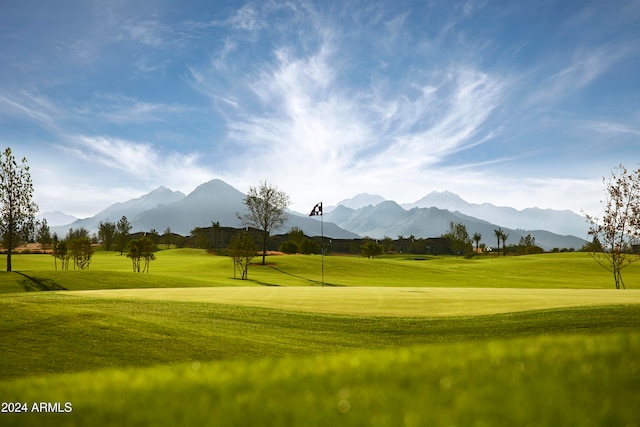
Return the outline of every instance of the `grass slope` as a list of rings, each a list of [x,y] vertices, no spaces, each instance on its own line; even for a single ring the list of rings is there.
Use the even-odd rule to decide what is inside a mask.
[[[177,366],[140,369],[111,370],[0,383],[0,394],[10,401],[72,403],[72,414],[2,414],[0,419],[8,425],[115,425],[289,426],[296,425],[315,426],[338,425],[363,426],[507,426],[520,425],[633,426],[640,421],[638,413],[640,374],[637,358],[640,353],[640,333],[599,336],[544,336],[522,339],[410,347],[397,350],[361,351],[301,358],[265,358],[249,363],[238,361],[181,364]]]
[[[391,286],[414,287],[493,287],[609,289],[614,287],[610,274],[584,253],[560,253],[513,257],[481,257],[470,260],[452,257],[386,257],[371,259],[355,257],[325,256],[325,282],[331,286]],[[150,275],[132,273],[130,260],[114,252],[96,252],[89,271],[55,271],[52,257],[48,255],[18,255],[14,257],[14,273],[0,272],[0,293],[41,290],[67,289],[71,290],[169,287],[236,286],[241,282],[233,279],[233,265],[228,257],[209,255],[204,250],[180,249],[157,252],[157,260],[152,262]],[[267,258],[269,266],[252,265],[249,270],[249,281],[243,281],[242,285],[291,286],[320,286],[320,256],[272,256]],[[627,267],[623,273],[628,288],[636,288],[640,282],[640,262]]]
[[[249,282],[234,281],[230,259],[195,250],[160,251],[149,275],[131,273],[129,260],[114,253],[96,253],[90,271],[53,271],[51,256],[33,255],[15,256],[14,266],[19,272],[0,274],[0,360],[0,400],[29,403],[47,402],[72,403],[73,413],[0,415],[1,425],[387,425],[639,425],[640,387],[640,308],[637,290],[613,291],[610,276],[585,254],[546,254],[538,256],[476,259],[391,257],[371,260],[353,257],[325,257],[327,282],[334,287],[319,289],[319,256],[269,257],[270,266],[251,266]],[[630,289],[640,282],[640,265],[632,265],[623,272]],[[87,292],[24,292],[63,289]],[[272,286],[301,286],[305,288],[281,288]]]
[[[63,294],[76,296],[141,300],[156,300],[206,302],[281,309],[307,312],[365,316],[429,317],[452,316],[469,316],[568,307],[621,304],[640,304],[640,290],[628,290],[624,292],[610,289],[551,289],[495,288],[417,288],[395,287],[352,287],[323,289],[315,287],[223,287],[219,288],[179,288],[70,291]]]
[[[89,298],[53,293],[24,293],[0,299],[0,330],[4,343],[0,368],[0,379],[114,367],[143,366],[184,361],[202,361],[241,358],[253,359],[267,356],[302,355],[343,351],[351,349],[371,349],[431,343],[579,332],[600,333],[622,332],[637,329],[640,316],[640,304],[534,311],[496,315],[437,318],[352,316],[297,312],[235,305],[191,302]]]

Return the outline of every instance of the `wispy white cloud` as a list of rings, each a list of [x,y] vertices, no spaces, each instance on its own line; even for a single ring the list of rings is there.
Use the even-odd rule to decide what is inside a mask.
[[[0,52],[11,63],[0,77],[0,136],[5,140],[37,129],[37,137],[64,151],[50,182],[70,176],[72,168],[92,168],[85,176],[106,176],[118,198],[136,188],[147,190],[160,184],[185,191],[216,175],[243,190],[266,178],[289,192],[304,211],[319,198],[336,201],[366,191],[408,203],[435,189],[455,191],[475,202],[489,201],[523,207],[520,203],[543,204],[557,196],[557,206],[576,207],[568,202],[589,179],[580,169],[599,175],[612,158],[638,154],[630,141],[639,134],[632,111],[637,79],[631,71],[638,57],[637,1],[615,9],[593,1],[583,7],[567,8],[555,2],[532,6],[470,0],[453,4],[433,2],[359,2],[290,0],[286,2],[244,2],[221,7],[194,2],[186,6],[171,2],[156,3],[153,10],[126,3],[104,2],[88,6],[65,26],[39,17],[21,31],[16,27]],[[202,110],[202,100],[208,98],[213,107],[208,118]],[[555,177],[538,181],[530,177],[544,174]],[[561,181],[572,174],[585,180]]]
[[[0,113],[3,115],[13,116],[23,120],[28,120],[46,129],[51,130],[60,129],[59,121],[67,117],[67,113],[65,109],[51,100],[46,96],[36,93],[25,91],[21,91],[17,93],[0,93]]]
[[[164,152],[159,150],[150,143],[133,141],[107,136],[96,136],[76,135],[67,138],[71,144],[59,147],[82,161],[120,171],[137,180],[144,182],[158,182],[164,180],[169,184],[181,189],[198,184],[210,179],[212,175],[198,164],[198,155],[173,152]]]
[[[399,181],[407,182],[424,174],[427,166],[437,163],[458,150],[484,140],[479,130],[499,100],[499,84],[487,75],[472,69],[451,69],[451,79],[445,76],[434,82],[423,81],[417,90],[397,92],[397,88],[375,81],[355,89],[342,83],[352,71],[344,60],[345,48],[340,42],[340,33],[327,26],[315,30],[317,44],[314,48],[301,51],[283,44],[273,47],[273,62],[243,74],[231,87],[221,84],[228,69],[193,70],[195,86],[214,99],[226,119],[229,140],[240,147],[241,155],[227,163],[226,178],[243,189],[255,184],[255,180],[269,177],[296,195],[296,205],[303,209],[318,197],[348,197],[374,185],[382,192],[397,186]],[[332,188],[332,194],[320,194],[312,188]]]
[[[100,115],[110,121],[118,124],[139,123],[162,120],[169,116],[173,116],[188,112],[193,111],[193,107],[189,107],[182,105],[145,102],[132,97],[113,94],[102,94],[93,102],[89,106],[84,108],[82,114]]]
[[[576,49],[567,62],[562,59],[556,59],[556,70],[552,72],[538,85],[539,89],[534,89],[528,97],[528,104],[551,104],[568,97],[592,83],[624,58],[635,51],[635,47],[628,44],[621,44],[611,43],[598,46],[582,46]]]
[[[400,174],[406,183],[424,175],[428,168],[446,161],[452,155],[487,141],[494,133],[486,124],[494,109],[500,105],[503,87],[496,78],[471,66],[452,65],[443,69],[400,79],[412,84],[392,85],[384,77],[354,87],[343,83],[356,77],[352,68],[343,59],[348,52],[340,42],[340,33],[327,25],[316,31],[317,46],[303,51],[283,44],[273,47],[273,62],[248,71],[230,87],[223,84],[230,69],[217,63],[212,63],[212,69],[192,69],[192,85],[216,101],[226,120],[228,139],[241,148],[242,154],[229,163],[227,172],[249,186],[251,177],[271,176],[288,183],[299,193],[323,180],[330,187],[354,191],[356,187],[386,180],[390,186],[399,182],[392,176]]]
[[[628,123],[609,121],[594,121],[592,122],[585,123],[585,127],[594,131],[605,134],[625,134],[635,136],[640,136],[640,127]]]

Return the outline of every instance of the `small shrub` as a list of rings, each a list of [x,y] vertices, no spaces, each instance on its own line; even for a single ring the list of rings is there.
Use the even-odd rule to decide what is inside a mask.
[[[297,244],[292,241],[285,241],[280,245],[279,250],[279,251],[284,253],[287,254],[295,254],[299,252],[299,248]]]

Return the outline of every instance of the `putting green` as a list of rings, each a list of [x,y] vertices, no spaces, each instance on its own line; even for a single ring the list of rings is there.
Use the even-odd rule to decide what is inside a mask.
[[[321,288],[315,287],[218,287],[208,288],[117,289],[113,290],[64,291],[60,294],[96,298],[150,300],[168,300],[184,302],[198,302],[250,306],[305,312],[362,316],[430,317],[489,315],[493,314],[568,307],[627,304],[640,304],[640,290],[586,289],[462,288],[428,288],[406,287],[402,288],[376,287]]]

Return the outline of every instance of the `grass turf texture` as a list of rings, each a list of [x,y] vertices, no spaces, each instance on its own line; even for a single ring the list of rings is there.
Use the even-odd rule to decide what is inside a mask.
[[[25,425],[61,424],[72,419],[78,425],[186,425],[235,426],[239,425],[306,426],[346,425],[362,426],[517,425],[616,425],[625,426],[638,425],[637,394],[640,377],[637,355],[640,348],[640,334],[614,334],[603,336],[541,336],[524,339],[409,347],[396,350],[361,351],[301,358],[265,358],[249,363],[239,361],[182,364],[178,366],[104,371],[24,380],[0,385],[0,393],[16,401],[36,401],[73,402],[72,418],[69,414],[4,414],[4,422]]]
[[[104,293],[23,292],[45,288],[85,289],[229,285],[248,284],[230,279],[233,272],[229,260],[195,251],[161,251],[149,275],[132,274],[126,258],[110,253],[96,255],[91,271],[51,271],[51,257],[31,255],[18,258],[23,276],[12,272],[0,277],[0,287],[14,294],[0,295],[0,327],[3,338],[0,395],[2,401],[72,402],[72,414],[0,414],[0,423],[12,425],[68,424],[73,425],[195,424],[224,425],[640,425],[637,413],[639,399],[640,313],[636,291],[586,290],[569,288],[611,288],[609,276],[584,254],[556,254],[531,257],[466,260],[451,258],[419,260],[400,258],[370,260],[348,257],[332,257],[332,284],[368,288],[250,288],[133,290],[130,296]],[[251,268],[254,285],[314,285],[320,257],[271,257],[272,266]],[[488,276],[496,288],[537,288],[541,295],[580,299],[579,307],[531,310],[531,289],[486,289]],[[443,298],[446,317],[417,316],[403,299]],[[244,292],[244,305],[228,300],[179,301],[178,294],[193,296],[205,291]],[[628,285],[639,276],[634,265],[625,271]],[[517,312],[496,314],[498,305],[513,304]],[[498,303],[501,293],[517,297]],[[139,297],[146,292],[157,293],[151,300]],[[610,293],[611,302],[597,297]],[[318,300],[330,292],[337,297]],[[342,304],[348,313],[335,310]],[[385,313],[378,311],[383,300]]]
[[[259,287],[226,287],[221,288],[182,288],[70,291],[63,294],[86,297],[138,300],[160,300],[190,302],[207,302],[318,313],[366,316],[425,317],[482,315],[553,308],[621,304],[640,304],[640,289],[623,291],[607,289],[583,289],[459,288],[355,287],[343,288]]]
[[[233,264],[228,257],[208,255],[204,250],[180,249],[157,252],[157,260],[151,262],[151,274],[135,274],[131,272],[131,261],[115,252],[96,252],[89,271],[55,271],[52,257],[48,255],[16,255],[13,260],[14,270],[24,274],[0,272],[0,294],[28,290],[67,289],[71,290],[102,289],[222,286],[253,285],[280,286],[321,286],[320,256],[267,256],[268,266],[250,265],[248,281],[233,280]],[[415,287],[492,287],[608,289],[614,288],[612,276],[585,253],[560,253],[513,257],[487,256],[469,260],[453,257],[412,257],[400,256],[375,258],[332,256],[325,257],[325,281],[328,286],[392,286]],[[640,262],[625,268],[623,274],[627,287],[632,289],[640,284]],[[5,260],[0,256],[0,265]]]

